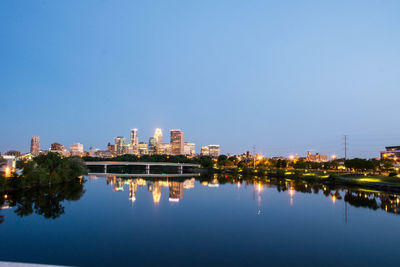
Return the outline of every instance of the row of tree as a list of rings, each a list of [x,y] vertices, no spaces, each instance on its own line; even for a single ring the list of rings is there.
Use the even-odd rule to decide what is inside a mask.
[[[78,177],[87,173],[87,168],[82,159],[78,157],[64,157],[57,153],[51,153],[51,152],[45,155],[40,155],[34,158],[30,161],[25,162],[19,161],[17,167],[22,170],[22,174],[13,173],[11,178],[5,178],[4,176],[0,176],[0,190],[5,190],[10,189],[32,187],[39,185],[59,183],[69,181],[74,178]]]

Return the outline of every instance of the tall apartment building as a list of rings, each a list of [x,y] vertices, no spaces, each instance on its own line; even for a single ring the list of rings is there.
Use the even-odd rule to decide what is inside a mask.
[[[174,129],[170,131],[171,139],[170,138],[171,150],[171,154],[174,155],[183,155],[184,153],[184,133],[180,130],[179,130]]]
[[[40,140],[39,136],[33,136],[31,140],[30,153],[34,156],[35,156],[39,155],[40,151]]]

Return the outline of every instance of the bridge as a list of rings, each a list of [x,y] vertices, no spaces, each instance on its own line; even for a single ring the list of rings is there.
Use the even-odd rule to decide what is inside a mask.
[[[84,163],[89,167],[92,166],[104,166],[104,173],[95,173],[98,174],[108,174],[108,166],[144,166],[146,172],[142,174],[129,174],[127,173],[123,175],[132,176],[153,176],[151,177],[158,176],[163,176],[168,175],[166,174],[151,174],[151,166],[168,167],[177,167],[177,174],[168,174],[171,178],[171,176],[177,175],[181,176],[186,174],[183,174],[183,167],[197,168],[201,168],[199,164],[178,163],[158,162],[129,162],[109,161],[89,161]],[[120,175],[122,174],[117,174]]]

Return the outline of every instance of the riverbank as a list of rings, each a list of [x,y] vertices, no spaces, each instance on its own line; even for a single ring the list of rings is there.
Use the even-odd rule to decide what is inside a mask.
[[[395,176],[360,174],[340,172],[313,171],[278,169],[273,169],[261,173],[251,169],[244,170],[227,170],[214,170],[218,173],[232,175],[240,179],[261,181],[264,179],[283,179],[301,182],[301,181],[313,183],[320,183],[329,186],[335,186],[350,187],[356,189],[375,190],[385,192],[400,193],[400,177]]]

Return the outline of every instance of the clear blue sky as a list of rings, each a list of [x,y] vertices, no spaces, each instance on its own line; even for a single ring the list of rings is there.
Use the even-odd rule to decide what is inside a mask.
[[[53,142],[59,142],[68,146],[74,142],[82,142],[87,150],[90,146],[102,148],[117,135],[129,136],[130,128],[138,128],[140,141],[147,141],[156,127],[161,127],[167,140],[171,128],[181,128],[185,133],[185,141],[195,142],[198,146],[219,143],[224,153],[241,153],[255,146],[257,151],[269,156],[297,153],[304,155],[308,149],[314,152],[343,155],[343,134],[348,134],[350,156],[375,157],[385,145],[400,145],[399,105],[400,93],[400,1],[265,1],[205,1],[105,1],[25,1],[3,0],[0,4],[0,80],[2,112],[0,152],[15,149],[28,152],[31,135],[39,135],[45,150]]]

